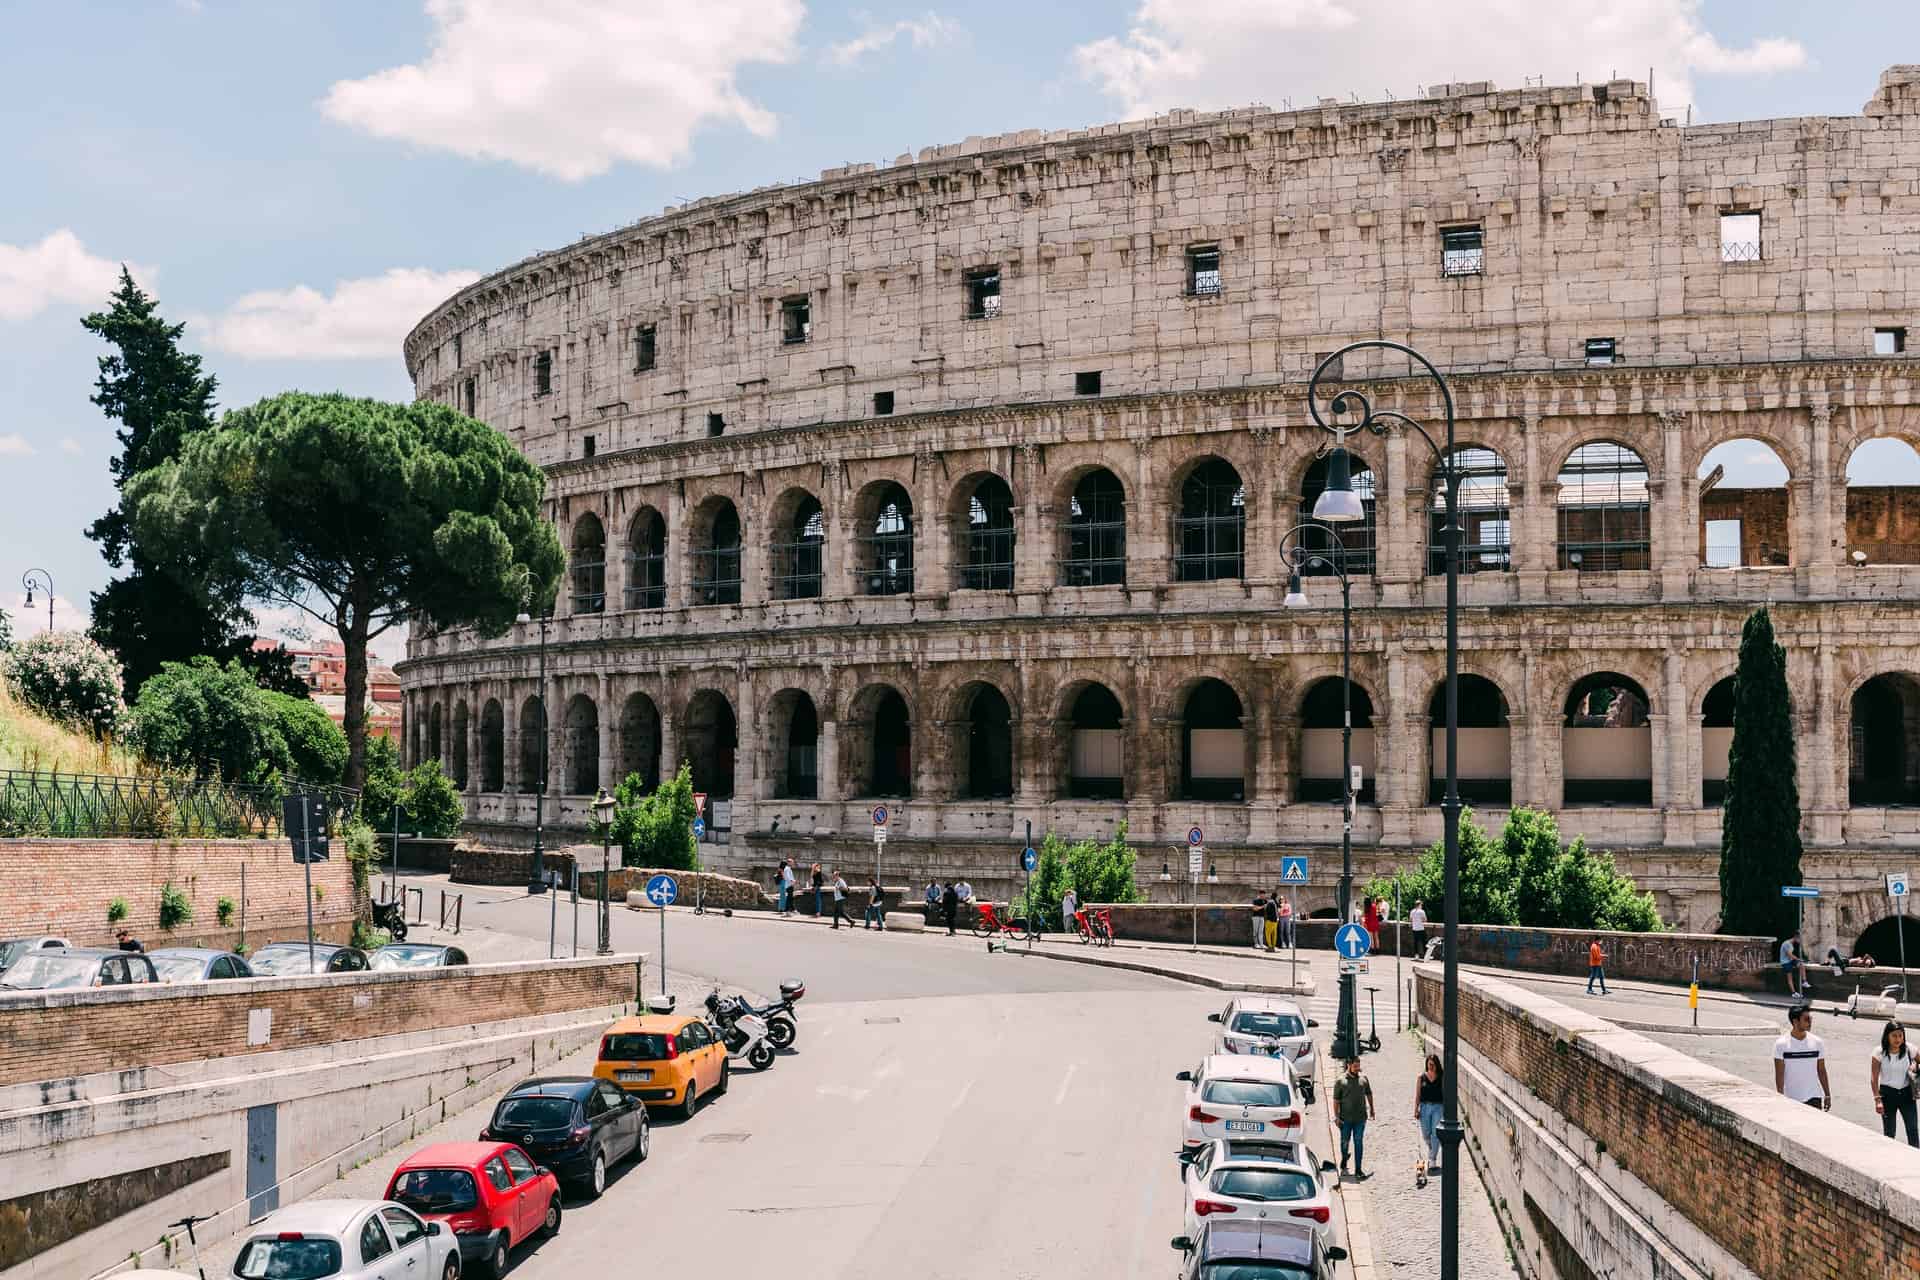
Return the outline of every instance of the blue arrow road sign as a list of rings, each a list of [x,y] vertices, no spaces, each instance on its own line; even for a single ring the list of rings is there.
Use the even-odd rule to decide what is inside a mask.
[[[692,832],[697,839],[705,834],[706,826],[704,819],[700,818],[695,818],[692,824]]]
[[[1820,896],[1820,891],[1817,887],[1809,886],[1783,886],[1782,891],[1783,897],[1792,898],[1816,898]]]
[[[663,908],[673,904],[677,898],[678,889],[677,882],[670,874],[656,874],[648,880],[645,891],[648,900],[656,906]]]
[[[1281,863],[1281,881],[1286,884],[1304,884],[1308,882],[1309,877],[1308,868],[1309,864],[1307,856],[1284,856]]]
[[[1023,869],[1029,873],[1035,870],[1037,863],[1037,852],[1030,846],[1023,850],[1022,861]]]
[[[1338,954],[1342,959],[1356,960],[1367,955],[1371,947],[1371,939],[1365,928],[1358,923],[1349,923],[1342,926],[1335,934],[1335,947]]]

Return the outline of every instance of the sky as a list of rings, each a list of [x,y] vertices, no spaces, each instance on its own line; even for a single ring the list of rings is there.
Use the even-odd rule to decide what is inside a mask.
[[[1652,74],[1663,112],[1705,121],[1858,113],[1888,63],[1920,60],[1920,7],[1859,0],[1612,0],[1605,6],[1549,0],[1161,0],[838,5],[798,0],[230,0],[4,0],[8,37],[0,53],[0,172],[8,175],[0,208],[0,605],[14,612],[16,634],[44,626],[44,599],[27,615],[17,583],[30,567],[53,575],[56,627],[78,626],[110,571],[81,531],[112,503],[113,428],[89,402],[100,346],[78,326],[127,263],[217,375],[225,408],[291,389],[407,398],[401,337],[433,305],[476,275],[693,198],[802,178],[851,161],[883,162],[928,145],[1026,128],[1075,128],[1166,109],[1412,95],[1430,81],[1488,79],[1503,87]]]

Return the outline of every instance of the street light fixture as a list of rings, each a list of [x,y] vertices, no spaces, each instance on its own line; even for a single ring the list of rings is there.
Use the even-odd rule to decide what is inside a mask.
[[[55,601],[54,596],[53,581],[49,572],[39,568],[31,568],[23,576],[22,583],[26,590],[24,607],[30,609],[34,606],[34,593],[36,589],[43,591],[46,596],[49,634],[53,630],[54,610]]]
[[[1308,386],[1307,407],[1315,423],[1336,436],[1327,489],[1320,501],[1342,488],[1355,500],[1332,499],[1327,508],[1331,519],[1361,506],[1351,490],[1350,468],[1345,459],[1344,438],[1359,429],[1381,436],[1395,425],[1415,431],[1436,454],[1445,492],[1446,639],[1445,732],[1446,782],[1442,801],[1445,871],[1443,1002],[1443,1117],[1438,1130],[1443,1145],[1440,1280],[1459,1280],[1459,1154],[1463,1135],[1458,1108],[1458,947],[1459,900],[1458,685],[1458,592],[1460,549],[1459,491],[1462,478],[1457,464],[1454,403],[1448,382],[1428,359],[1407,345],[1387,340],[1365,340],[1345,346],[1321,360]],[[1368,348],[1401,353],[1437,386],[1445,413],[1444,446],[1418,422],[1397,410],[1376,410],[1366,393],[1349,389],[1339,391],[1329,400],[1328,414],[1335,419],[1351,410],[1360,412],[1360,421],[1351,427],[1324,419],[1315,391],[1330,369],[1344,369],[1345,355]]]
[[[601,831],[603,847],[603,863],[600,890],[597,955],[611,955],[609,890],[611,826],[617,802],[601,787],[591,805],[592,814]]]

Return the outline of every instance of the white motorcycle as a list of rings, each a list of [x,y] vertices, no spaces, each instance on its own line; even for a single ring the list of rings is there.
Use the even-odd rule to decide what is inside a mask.
[[[776,1059],[775,1047],[769,1038],[767,1019],[746,1011],[744,1003],[732,998],[721,997],[717,989],[707,997],[708,1020],[716,1035],[727,1050],[729,1063],[744,1059],[757,1071],[766,1070]]]

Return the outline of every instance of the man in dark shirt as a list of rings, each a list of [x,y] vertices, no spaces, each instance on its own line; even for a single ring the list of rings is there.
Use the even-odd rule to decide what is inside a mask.
[[[945,886],[942,898],[943,913],[949,936],[955,935],[957,913],[960,900],[957,890],[952,882],[948,882]]]
[[[1346,1174],[1350,1145],[1353,1162],[1353,1175],[1356,1180],[1364,1180],[1364,1132],[1368,1121],[1374,1113],[1374,1103],[1370,1083],[1361,1071],[1358,1057],[1346,1061],[1344,1073],[1335,1084],[1334,1101],[1341,1146],[1340,1172]]]
[[[143,953],[145,948],[142,943],[132,937],[129,928],[122,927],[116,931],[116,937],[119,949],[126,952]]]

